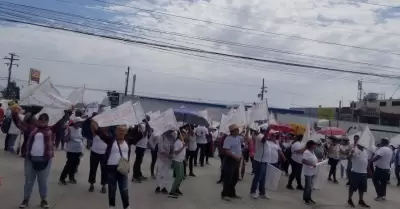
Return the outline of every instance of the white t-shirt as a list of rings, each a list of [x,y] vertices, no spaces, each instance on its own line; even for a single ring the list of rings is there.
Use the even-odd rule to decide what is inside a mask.
[[[31,150],[30,155],[33,156],[44,156],[44,137],[42,133],[37,133],[34,137],[34,139]]]
[[[185,155],[186,153],[185,148],[178,154],[174,155],[173,160],[179,162],[183,162],[184,158],[185,160]],[[175,152],[179,150],[184,146],[182,141],[180,140],[176,140],[174,144],[174,150]]]
[[[197,137],[197,143],[200,144],[207,144],[207,141],[206,136],[208,133],[208,132],[207,128],[203,126],[200,126],[195,129],[195,134]]]
[[[11,120],[10,128],[9,128],[8,132],[9,134],[18,135],[22,132],[21,131],[15,124],[13,120]],[[23,121],[24,116],[20,114],[18,114],[18,115],[21,121],[22,119]]]
[[[351,159],[352,163],[352,171],[358,173],[367,173],[368,161],[368,154],[365,148],[363,151],[356,147],[355,149],[354,147],[354,152]]]
[[[115,141],[112,146],[110,153],[110,155],[108,159],[107,165],[118,165],[119,162],[121,158],[121,155],[118,146],[117,141]],[[126,159],[128,159],[128,155],[129,149],[128,145],[125,141],[121,144],[119,144],[120,148],[121,148],[122,156]]]
[[[302,160],[306,160],[312,164],[317,164],[318,160],[315,154],[312,152],[306,149],[302,155]],[[312,176],[316,174],[316,167],[303,164],[303,171],[304,175],[308,176]]]
[[[107,146],[107,144],[101,140],[99,136],[95,135],[93,138],[93,143],[91,148],[91,152],[92,151],[98,154],[105,154]]]
[[[145,135],[142,139],[137,142],[136,147],[138,147],[146,149],[147,147],[148,141],[148,137],[146,136]]]
[[[381,156],[381,158],[379,160],[375,161],[375,166],[382,169],[390,169],[390,163],[392,159],[393,153],[393,151],[388,147],[381,147],[381,148],[377,150],[375,154]]]
[[[195,135],[191,136],[189,136],[188,149],[190,151],[196,151],[197,147],[197,140]]]
[[[267,161],[269,163],[277,163],[279,160],[279,150],[281,149],[279,145],[271,141],[266,141],[267,147],[266,151]]]
[[[298,163],[302,163],[303,154],[301,153],[296,153],[296,151],[303,149],[303,144],[302,146],[301,142],[298,141],[293,144],[292,145],[291,150],[292,154],[291,158],[296,162]]]

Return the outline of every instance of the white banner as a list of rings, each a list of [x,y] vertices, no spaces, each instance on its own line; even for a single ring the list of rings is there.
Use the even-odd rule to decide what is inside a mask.
[[[94,102],[90,103],[86,105],[85,114],[86,115],[90,117],[91,117],[93,113],[98,113],[99,111],[100,106],[98,102]]]
[[[366,149],[375,151],[375,139],[373,135],[368,126],[367,125],[362,133],[359,141],[358,144],[366,148]]]
[[[157,118],[152,119],[149,121],[149,125],[154,129],[154,134],[156,135],[160,135],[169,130],[178,130],[178,123],[176,119],[175,115],[172,109],[168,109],[168,110],[159,115]]]
[[[84,88],[80,88],[78,89],[77,89],[72,92],[71,93],[68,97],[67,99],[73,104],[76,105],[78,103],[83,103],[84,93],[85,89]]]
[[[266,180],[266,189],[273,191],[277,191],[282,173],[282,171],[274,166],[268,163],[267,167]]]
[[[102,113],[94,117],[93,120],[97,122],[100,128],[101,127],[105,127],[119,125],[126,125],[130,126],[138,124],[139,122],[136,117],[132,102],[133,101],[128,101],[117,107],[108,111]]]
[[[256,104],[248,110],[248,115],[249,113],[248,119],[248,123],[250,124],[256,121],[263,121],[268,120],[268,108],[267,101],[266,99],[261,102]]]
[[[141,102],[135,102],[137,103],[133,104],[133,108],[138,121],[142,122],[146,117],[145,118],[145,113],[143,108],[140,103]]]
[[[322,189],[325,185],[327,181],[326,179],[328,168],[329,170],[329,166],[327,165],[328,161],[329,160],[325,160],[317,164],[316,169],[316,175],[314,176],[313,187],[314,189],[318,189],[318,190]]]

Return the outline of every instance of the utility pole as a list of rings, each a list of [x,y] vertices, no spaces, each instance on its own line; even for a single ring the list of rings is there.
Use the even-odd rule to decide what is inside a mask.
[[[15,53],[9,53],[10,57],[6,57],[3,59],[8,60],[10,61],[6,63],[5,64],[9,67],[8,71],[8,75],[7,88],[7,95],[8,97],[10,92],[9,87],[11,79],[11,75],[12,69],[13,66],[17,66],[18,67],[19,65],[14,63],[15,61],[19,61],[20,60],[15,58],[18,57]]]
[[[263,77],[261,91],[258,95],[258,96],[262,101],[264,98],[264,94],[267,93],[267,87],[265,85],[265,80]]]
[[[125,88],[125,92],[124,95],[127,96],[128,88],[129,80],[130,68],[128,65],[127,72],[125,72],[126,78]]]
[[[132,86],[132,90],[131,95],[134,96],[135,95],[135,91],[136,79],[136,74],[133,75]]]
[[[363,89],[362,84],[362,80],[358,80],[358,90],[359,92],[358,99],[360,103],[362,100],[362,95]]]

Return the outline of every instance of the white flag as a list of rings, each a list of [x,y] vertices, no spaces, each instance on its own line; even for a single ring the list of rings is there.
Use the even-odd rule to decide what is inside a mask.
[[[156,135],[160,135],[167,131],[172,130],[178,130],[178,123],[176,119],[175,115],[172,109],[168,109],[168,110],[162,113],[157,117],[149,121],[149,125],[154,129],[154,134]]]
[[[102,113],[94,117],[93,120],[97,122],[100,128],[101,127],[105,127],[119,125],[126,125],[130,126],[138,124],[139,122],[136,117],[132,102],[131,100],[120,105],[115,108],[108,111]]]

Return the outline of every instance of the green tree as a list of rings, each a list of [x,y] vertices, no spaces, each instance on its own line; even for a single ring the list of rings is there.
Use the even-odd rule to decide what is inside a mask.
[[[19,100],[20,93],[20,89],[17,85],[15,81],[11,81],[8,86],[1,91],[0,92],[3,96],[3,98],[8,99]]]

